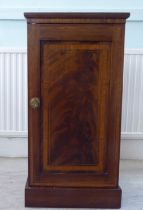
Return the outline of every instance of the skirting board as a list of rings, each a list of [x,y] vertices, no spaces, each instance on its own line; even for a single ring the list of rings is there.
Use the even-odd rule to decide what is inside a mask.
[[[0,157],[27,157],[28,155],[28,143],[27,138],[17,137],[19,138],[1,137],[0,138]]]
[[[28,149],[27,138],[22,137],[16,138],[12,138],[0,137],[0,157],[27,157],[28,151],[27,153]],[[143,140],[139,139],[134,139],[134,141],[131,137],[131,139],[127,138],[129,139],[123,139],[121,142],[121,159],[134,159],[143,160],[143,149],[142,151],[143,145]]]

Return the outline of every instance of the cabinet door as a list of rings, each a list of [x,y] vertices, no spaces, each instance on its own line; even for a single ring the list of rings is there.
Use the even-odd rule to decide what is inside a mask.
[[[112,82],[114,60],[113,53],[115,50],[118,56],[121,52],[116,47],[115,41],[112,37],[117,37],[117,33],[113,33],[115,29],[112,27],[107,30],[107,34],[104,34],[105,26],[74,25],[70,26],[43,24],[37,26],[32,24],[29,29],[29,102],[34,97],[38,97],[40,101],[40,108],[34,109],[29,105],[29,165],[30,169],[29,178],[29,184],[34,186],[38,185],[45,186],[98,187],[115,186],[117,182],[118,160],[117,156],[119,152],[119,143],[120,117],[115,111],[116,103],[120,102],[115,100],[113,88],[117,88],[118,94],[120,97],[120,76],[114,86]],[[117,69],[121,73],[120,63]],[[116,127],[112,127],[112,119]],[[116,111],[120,112],[119,105]],[[113,133],[114,137],[111,136],[111,128]],[[117,117],[116,121],[113,120]]]

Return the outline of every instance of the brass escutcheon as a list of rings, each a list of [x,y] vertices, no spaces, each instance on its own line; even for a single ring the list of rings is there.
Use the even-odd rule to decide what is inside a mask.
[[[34,97],[30,100],[30,104],[33,109],[36,109],[40,107],[40,99],[38,97]]]

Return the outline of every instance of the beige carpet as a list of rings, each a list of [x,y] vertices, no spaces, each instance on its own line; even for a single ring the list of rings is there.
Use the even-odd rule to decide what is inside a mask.
[[[24,205],[24,189],[27,176],[27,159],[21,158],[0,158],[0,210],[26,210],[31,209],[39,210],[39,208],[25,208]],[[123,193],[122,198],[122,210],[143,210],[143,161],[129,161],[121,161],[120,178],[120,185],[122,188]]]

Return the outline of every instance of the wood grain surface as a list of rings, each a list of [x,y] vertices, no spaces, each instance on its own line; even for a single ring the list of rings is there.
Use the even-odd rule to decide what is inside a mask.
[[[119,208],[121,203],[121,190],[118,186],[119,174],[120,141],[121,125],[122,88],[123,76],[124,38],[125,20],[129,15],[129,13],[97,13],[91,14],[73,13],[46,13],[42,14],[32,13],[26,14],[28,25],[28,121],[28,149],[29,159],[28,181],[25,192],[26,194],[25,201],[27,206],[70,207],[98,207]],[[40,107],[33,109],[29,103],[34,96],[40,99]]]
[[[65,169],[77,169],[78,166],[82,166],[82,170],[89,168],[84,166],[95,166],[90,169],[97,169],[99,164],[103,163],[103,158],[105,158],[105,151],[104,149],[107,138],[107,120],[106,113],[108,108],[109,94],[109,76],[110,74],[109,70],[110,60],[110,43],[100,43],[59,42],[47,42],[43,41],[41,45],[41,60],[42,82],[42,95],[43,121],[44,157],[44,162],[48,169],[62,169],[61,167],[55,167],[57,166],[69,166],[62,168]]]

